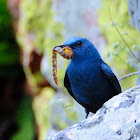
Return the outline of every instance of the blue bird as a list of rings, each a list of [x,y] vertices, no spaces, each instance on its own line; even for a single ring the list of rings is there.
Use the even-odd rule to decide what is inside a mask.
[[[70,63],[67,68],[65,75],[64,81],[64,85],[68,91],[71,96],[80,104],[85,108],[86,114],[86,119],[88,116],[89,112],[95,113],[98,109],[102,107],[103,103],[104,103],[111,98],[116,95],[120,93],[121,93],[121,88],[119,83],[115,75],[112,71],[110,67],[103,61],[97,50],[92,43],[88,40],[84,38],[78,37],[73,37],[69,39],[61,46],[69,46],[73,51],[74,55]]]

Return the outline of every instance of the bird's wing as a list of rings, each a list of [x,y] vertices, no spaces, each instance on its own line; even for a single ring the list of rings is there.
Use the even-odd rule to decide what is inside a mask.
[[[71,96],[76,100],[73,94],[70,83],[67,72],[65,74],[64,81],[64,85],[68,91]]]
[[[102,63],[101,66],[101,68],[103,72],[114,86],[117,94],[120,93],[121,93],[121,88],[117,78],[114,73],[113,73],[111,69],[106,63]]]

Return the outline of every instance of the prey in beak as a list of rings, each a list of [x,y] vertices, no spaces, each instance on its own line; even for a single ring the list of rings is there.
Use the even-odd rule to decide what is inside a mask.
[[[57,46],[53,48],[52,62],[53,66],[53,75],[55,83],[59,86],[59,83],[57,77],[57,51],[63,58],[68,59],[72,59],[74,55],[72,48],[68,47],[70,46],[60,45],[62,46]]]

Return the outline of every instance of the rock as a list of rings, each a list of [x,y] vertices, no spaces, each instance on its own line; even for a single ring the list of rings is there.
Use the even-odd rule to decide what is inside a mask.
[[[129,13],[131,17],[133,26],[135,26],[140,33],[140,13],[139,15],[140,11],[140,0],[128,0],[128,7]]]
[[[47,140],[136,140],[140,139],[140,86],[137,86],[122,93],[114,97],[105,103],[102,108],[97,111],[93,116],[80,122],[80,123],[67,128],[67,129],[63,130],[51,137],[44,139]]]

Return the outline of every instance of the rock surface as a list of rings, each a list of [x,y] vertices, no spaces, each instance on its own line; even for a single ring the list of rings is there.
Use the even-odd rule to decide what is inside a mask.
[[[80,122],[79,124],[76,124],[58,133],[57,132],[54,136],[44,139],[47,140],[96,140],[139,140],[140,138],[140,86],[137,86],[122,93],[114,97],[105,103],[101,109],[97,111],[97,113],[93,116]]]
[[[140,32],[140,13],[139,15],[140,11],[140,0],[128,0],[128,7],[129,13],[131,17],[132,21],[132,25],[136,27],[139,32]]]

